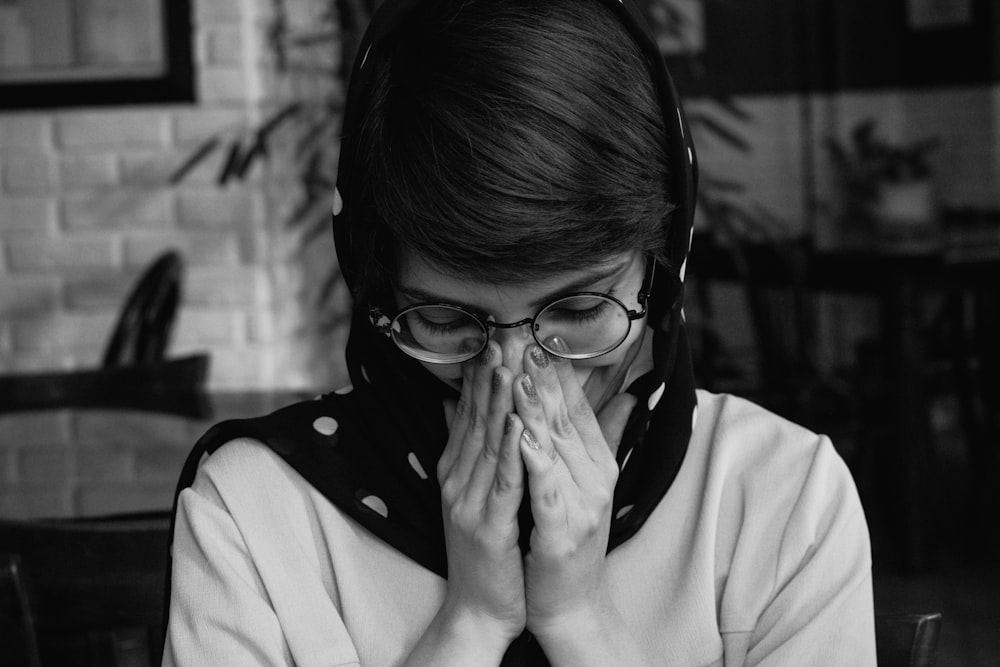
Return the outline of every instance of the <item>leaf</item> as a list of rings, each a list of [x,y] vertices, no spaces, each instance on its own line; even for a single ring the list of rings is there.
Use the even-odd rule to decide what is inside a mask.
[[[218,146],[220,142],[219,137],[212,137],[201,144],[168,178],[168,183],[172,185],[180,184],[187,176],[195,167],[206,159]]]

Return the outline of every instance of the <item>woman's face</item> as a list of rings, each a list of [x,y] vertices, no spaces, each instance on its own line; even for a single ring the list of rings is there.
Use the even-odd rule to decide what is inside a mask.
[[[422,302],[447,303],[463,306],[475,312],[488,313],[497,322],[515,322],[534,316],[542,307],[556,298],[572,292],[587,291],[607,293],[619,299],[630,309],[642,310],[637,298],[645,272],[645,261],[641,252],[635,251],[611,257],[604,262],[523,284],[490,284],[444,273],[414,253],[404,253],[400,266],[399,285],[395,293],[398,308]],[[641,337],[645,319],[633,321],[627,338],[618,348],[602,356],[573,362],[578,378],[590,396],[600,396],[625,359],[633,345]],[[515,329],[491,328],[491,337],[499,344],[502,351],[502,363],[516,375],[521,372],[525,349],[535,342],[529,324]],[[456,388],[461,388],[462,364],[433,364],[421,362],[432,374]]]

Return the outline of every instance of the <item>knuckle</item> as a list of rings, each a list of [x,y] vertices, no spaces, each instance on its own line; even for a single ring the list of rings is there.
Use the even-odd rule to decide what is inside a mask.
[[[507,495],[515,490],[516,485],[512,479],[506,474],[498,472],[492,489],[495,497],[502,497]]]
[[[555,417],[553,425],[553,430],[556,436],[563,438],[569,438],[575,433],[575,427],[568,412],[564,409],[560,409]]]
[[[447,511],[447,518],[450,525],[463,529],[467,523],[466,513],[464,507],[461,503],[456,503],[448,506]]]
[[[487,461],[492,463],[498,459],[499,455],[498,453],[490,443],[486,443],[483,447],[481,453],[482,458]]]
[[[592,412],[590,404],[585,395],[579,395],[568,406],[569,413],[571,417],[581,418]]]
[[[551,509],[559,503],[560,495],[557,488],[550,488],[543,491],[541,495],[540,501],[543,506]]]
[[[451,466],[450,463],[450,457],[442,456],[438,461],[436,468],[436,475],[439,485],[442,486],[442,491],[444,485],[447,480],[449,471]]]
[[[446,477],[441,483],[441,492],[442,500],[445,505],[452,506],[455,504],[459,495],[460,489],[458,482],[452,477]]]

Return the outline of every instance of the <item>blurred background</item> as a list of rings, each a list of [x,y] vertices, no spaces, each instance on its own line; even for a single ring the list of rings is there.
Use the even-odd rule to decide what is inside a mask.
[[[169,508],[177,475],[189,446],[214,420],[257,413],[347,383],[343,355],[350,301],[338,273],[329,225],[342,105],[349,63],[375,1],[369,0],[0,0],[0,517],[81,517]],[[701,164],[701,190],[686,305],[700,386],[744,395],[832,437],[853,471],[871,523],[879,607],[944,611],[941,664],[1000,664],[1000,400],[996,351],[1000,325],[1000,8],[989,0],[645,0],[649,18],[685,103]]]

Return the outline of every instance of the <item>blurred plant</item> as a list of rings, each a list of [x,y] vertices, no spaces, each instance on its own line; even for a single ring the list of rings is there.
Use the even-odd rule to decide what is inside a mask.
[[[839,175],[847,182],[869,185],[884,182],[899,182],[925,179],[931,175],[931,167],[928,161],[929,154],[937,148],[940,142],[939,138],[930,138],[907,144],[894,144],[876,135],[877,122],[872,118],[868,118],[855,125],[850,134],[850,142],[846,144],[833,137],[826,137],[825,144],[833,164]]]
[[[931,178],[932,169],[927,157],[939,146],[939,138],[930,138],[908,143],[891,143],[876,134],[877,124],[873,118],[866,118],[855,125],[850,133],[850,140],[846,144],[833,137],[825,138],[825,144],[845,199],[846,214],[863,218],[870,216],[872,206],[879,198],[885,185],[923,181]]]
[[[271,0],[270,21],[265,30],[267,48],[277,74],[292,81],[312,79],[327,82],[327,86],[305,86],[256,126],[238,132],[213,136],[196,148],[170,176],[170,184],[180,184],[198,167],[223,155],[215,180],[219,187],[246,180],[256,165],[265,164],[279,149],[283,156],[290,152],[301,196],[283,222],[297,237],[298,248],[305,254],[317,238],[330,233],[330,214],[335,184],[344,91],[357,46],[379,0],[317,0],[320,11],[308,25],[295,25],[287,0]],[[348,320],[351,313],[335,300],[335,294],[342,281],[336,262],[327,261],[315,282],[316,287],[310,297],[320,333],[328,333]]]

